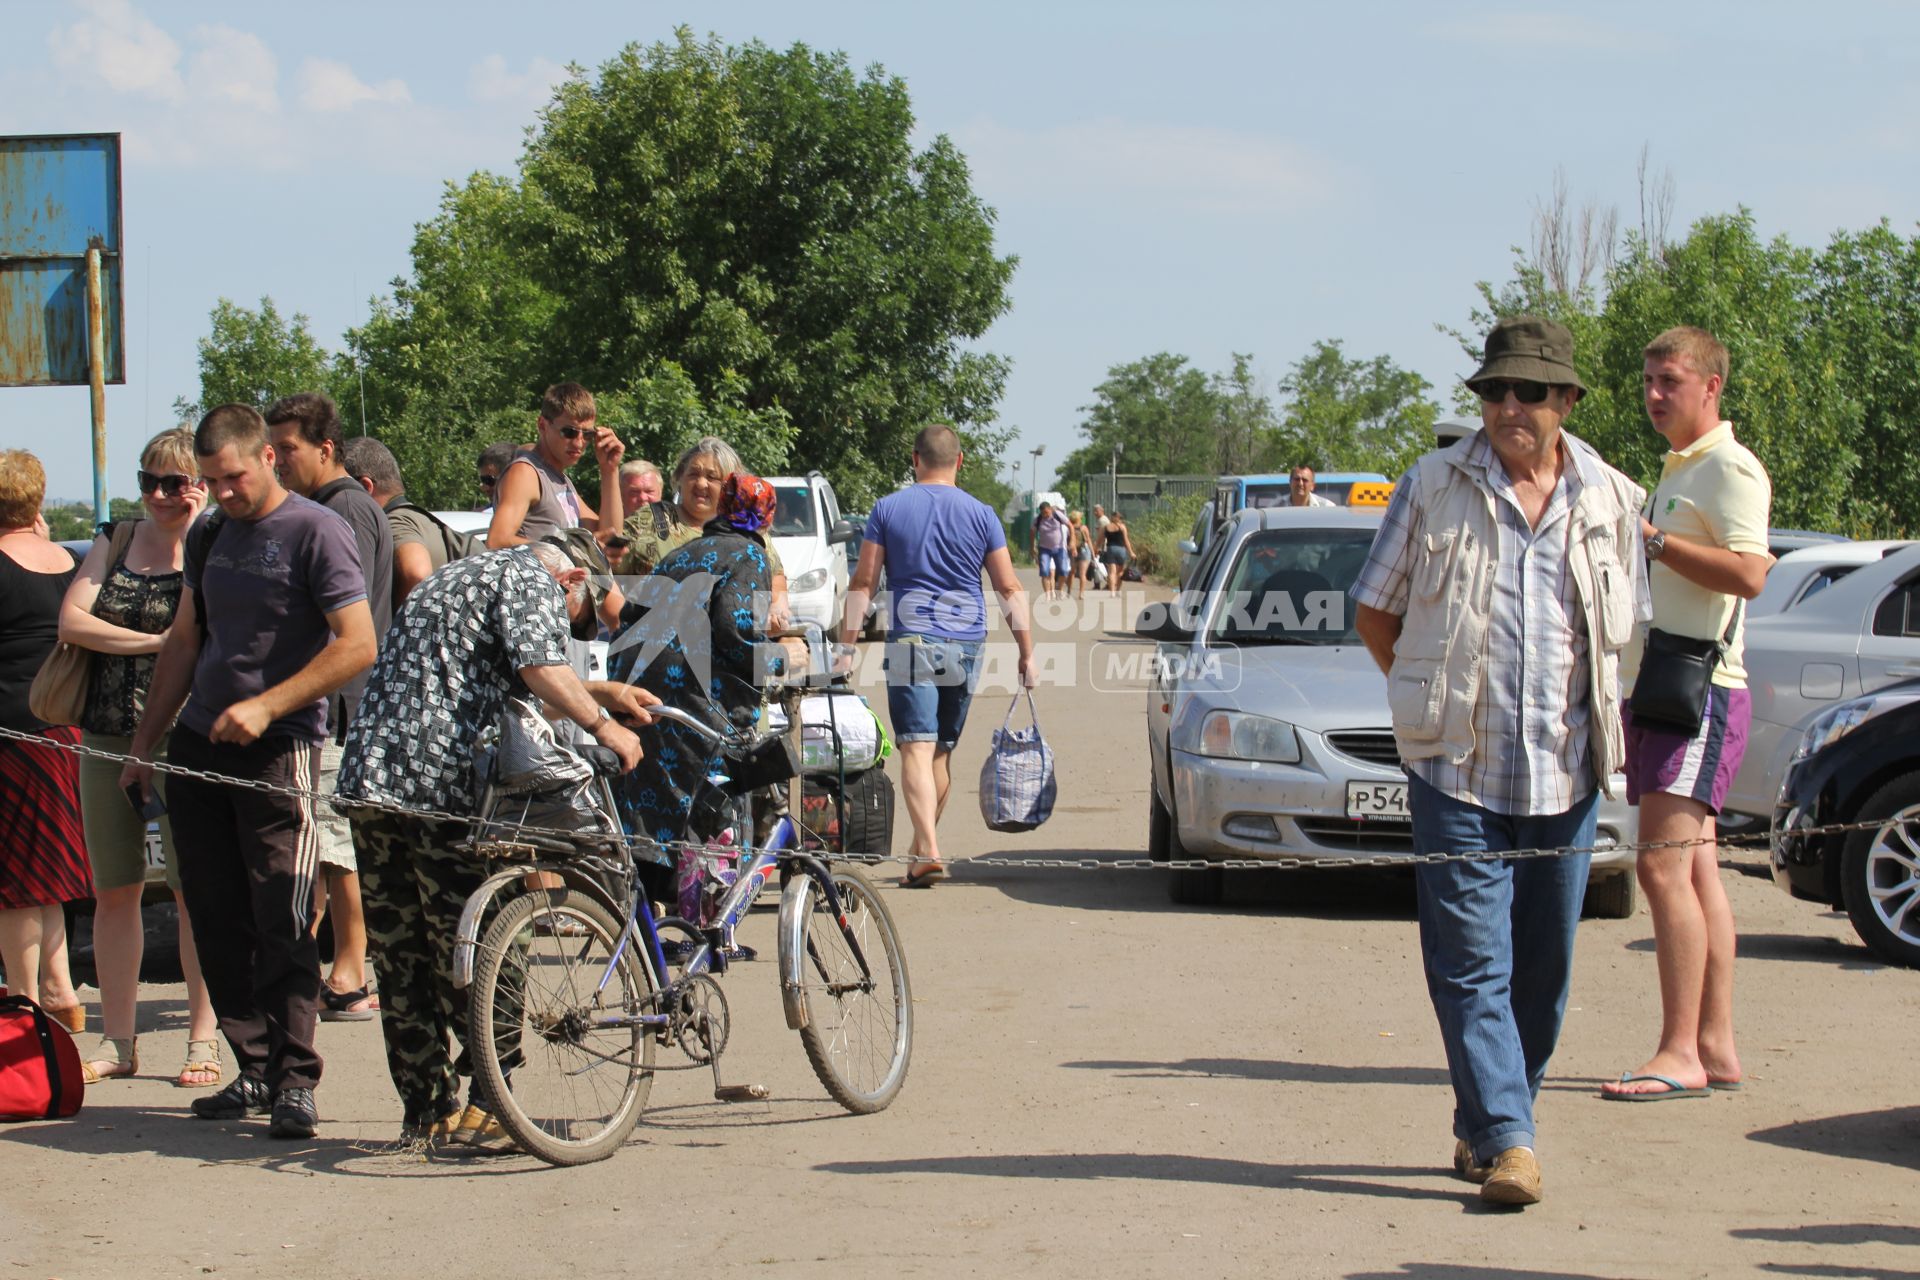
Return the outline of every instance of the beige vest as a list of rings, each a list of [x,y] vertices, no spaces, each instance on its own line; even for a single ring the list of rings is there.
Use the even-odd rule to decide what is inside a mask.
[[[1470,436],[1445,449],[1423,456],[1412,473],[1423,517],[1409,532],[1411,563],[1408,604],[1389,677],[1389,698],[1398,748],[1404,760],[1444,757],[1461,764],[1477,749],[1472,716],[1479,694],[1499,544],[1497,499],[1479,484],[1463,461],[1475,438]],[[1611,796],[1611,776],[1625,761],[1618,674],[1619,656],[1634,634],[1634,591],[1629,556],[1642,554],[1638,519],[1645,491],[1601,460],[1591,447],[1563,432],[1565,447],[1583,452],[1605,481],[1583,486],[1570,511],[1568,566],[1574,577],[1589,640],[1591,757],[1601,786]]]

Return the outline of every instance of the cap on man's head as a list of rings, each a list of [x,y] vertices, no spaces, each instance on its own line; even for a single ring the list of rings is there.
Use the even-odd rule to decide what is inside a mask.
[[[1501,320],[1487,336],[1483,364],[1465,383],[1471,389],[1477,389],[1480,382],[1499,379],[1527,380],[1575,388],[1577,399],[1587,392],[1573,365],[1573,339],[1569,330],[1558,322],[1534,316],[1516,316]]]
[[[596,632],[598,615],[611,584],[610,567],[593,534],[585,529],[576,527],[546,537],[541,540],[559,547],[576,567],[587,570],[589,576],[586,583],[590,604],[589,617],[584,621],[576,621],[573,626],[574,639],[588,639]]]

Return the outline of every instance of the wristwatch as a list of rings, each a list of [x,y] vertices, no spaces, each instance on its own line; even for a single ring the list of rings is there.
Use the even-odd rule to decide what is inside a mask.
[[[597,706],[598,715],[589,732],[595,735],[600,731],[601,727],[612,720],[611,714],[604,705]]]
[[[1644,539],[1645,556],[1649,562],[1657,561],[1663,553],[1667,539],[1666,531],[1657,531]]]

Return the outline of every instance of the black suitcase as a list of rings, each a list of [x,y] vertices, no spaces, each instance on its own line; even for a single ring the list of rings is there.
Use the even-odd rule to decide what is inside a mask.
[[[843,853],[852,858],[883,859],[891,854],[895,801],[895,788],[883,768],[877,767],[846,776],[844,808],[835,802],[842,799],[840,779],[836,774],[810,775],[803,779],[801,826],[803,849]]]

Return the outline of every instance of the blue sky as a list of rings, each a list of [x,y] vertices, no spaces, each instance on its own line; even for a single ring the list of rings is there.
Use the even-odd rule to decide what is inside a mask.
[[[1078,411],[1110,365],[1166,349],[1218,370],[1247,350],[1270,385],[1317,339],[1341,338],[1352,356],[1388,355],[1438,384],[1443,402],[1465,367],[1435,323],[1464,324],[1478,279],[1501,279],[1560,168],[1573,198],[1620,206],[1623,225],[1635,222],[1639,151],[1674,176],[1677,225],[1747,204],[1764,232],[1814,244],[1885,217],[1907,235],[1920,217],[1920,7],[1907,3],[1652,5],[977,3],[965,6],[812,3],[376,4],[345,0],[313,5],[8,0],[0,52],[0,133],[119,131],[125,135],[128,385],[108,390],[111,493],[129,497],[138,444],[169,424],[173,398],[198,388],[194,344],[217,297],[304,312],[329,346],[407,263],[413,224],[432,215],[443,183],[482,168],[510,173],[526,127],[565,63],[595,67],[626,42],[665,39],[680,22],[728,40],[845,50],[856,66],[878,63],[908,82],[923,136],[948,133],[972,161],[978,193],[998,211],[999,250],[1020,255],[1010,310],[982,344],[1014,360],[1001,420],[1019,429],[1014,457],[1042,444],[1041,469],[1079,444]],[[86,391],[0,389],[0,442],[40,453],[56,496],[91,493]]]

